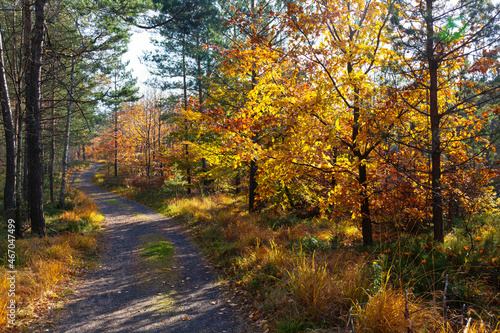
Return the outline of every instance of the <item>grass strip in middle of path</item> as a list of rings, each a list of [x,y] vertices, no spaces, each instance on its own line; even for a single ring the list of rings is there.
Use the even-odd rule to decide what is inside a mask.
[[[141,237],[140,258],[141,256],[140,264],[137,275],[145,288],[150,288],[151,286],[161,284],[163,292],[159,293],[156,301],[156,305],[159,312],[170,312],[175,310],[175,306],[176,286],[179,279],[178,273],[176,269],[176,262],[174,256],[174,248],[162,235],[146,235]]]

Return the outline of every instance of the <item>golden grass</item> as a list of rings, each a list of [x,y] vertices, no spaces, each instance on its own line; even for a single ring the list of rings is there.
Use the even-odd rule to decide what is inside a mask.
[[[73,190],[69,194],[73,196],[72,200],[74,207],[72,210],[66,211],[61,214],[60,219],[64,222],[68,222],[72,221],[76,222],[80,220],[89,220],[95,222],[95,223],[102,222],[103,218],[98,212],[98,208],[94,201],[87,197],[81,192]]]
[[[244,200],[223,194],[215,194],[211,196],[170,200],[162,209],[184,221],[191,227],[196,237],[219,265],[225,267],[229,279],[228,283],[236,288],[244,288],[244,294],[249,294],[254,307],[265,307],[271,327],[273,318],[277,322],[285,318],[293,324],[305,321],[314,321],[318,323],[346,321],[346,313],[353,313],[357,332],[444,332],[441,312],[411,294],[407,297],[403,291],[390,285],[387,280],[377,291],[374,281],[373,261],[368,253],[362,253],[342,246],[332,250],[306,253],[298,249],[306,237],[313,236],[327,245],[332,237],[348,246],[361,241],[360,229],[352,225],[352,221],[344,220],[333,223],[318,221],[303,222],[294,220],[283,223],[270,220],[266,213],[248,215]],[[467,330],[455,328],[455,332],[486,332],[487,324],[470,322]]]
[[[301,307],[300,312],[303,312],[313,320],[317,320],[319,316],[329,312],[329,308],[335,305],[341,297],[335,287],[333,277],[328,272],[326,263],[320,264],[315,261],[314,256],[310,259],[305,256],[299,256],[295,261],[293,269],[286,271],[287,275],[287,286],[292,294],[297,305]]]
[[[312,235],[325,242],[335,235],[349,243],[360,239],[359,229],[344,222],[330,226],[321,223],[304,225],[298,223],[274,229],[262,222],[266,218],[258,214],[248,215],[245,211],[244,204],[229,196],[218,194],[211,197],[182,199],[177,199],[169,203],[170,212],[186,221],[198,231],[206,229],[215,230],[216,238],[208,247],[222,263],[223,255],[215,244],[223,244],[233,250],[225,256],[225,262],[233,262],[232,271],[239,281],[237,285],[255,292],[254,297],[260,297],[265,307],[272,312],[267,314],[274,319],[284,316],[298,320],[321,321],[337,321],[352,307],[351,313],[355,315],[356,332],[445,332],[440,310],[410,295],[406,297],[404,291],[394,288],[386,281],[378,291],[374,291],[373,274],[370,270],[371,260],[369,255],[345,248],[317,253],[307,254],[292,248],[289,244],[299,244],[304,237]],[[471,322],[467,330],[454,328],[457,333],[494,332],[485,324]]]
[[[408,297],[400,290],[393,290],[390,286],[386,285],[371,297],[364,307],[356,303],[354,313],[357,318],[357,329],[361,332],[367,331],[375,333],[406,332],[435,332],[443,322],[437,308],[426,307]]]
[[[18,323],[29,316],[30,309],[34,303],[47,297],[53,296],[58,284],[70,277],[82,263],[85,256],[96,252],[98,246],[95,233],[87,234],[65,232],[51,237],[18,239],[15,243],[15,249],[18,259],[16,263],[16,279],[15,296],[16,306],[18,310],[16,321]],[[77,193],[73,199],[75,204],[74,209],[62,213],[57,223],[75,221],[82,219],[89,220],[97,226],[102,218],[98,213],[96,205],[81,193]],[[10,276],[8,267],[1,267],[0,272],[0,327],[7,326],[6,307],[12,297],[9,297],[10,281],[6,278]]]
[[[256,293],[266,292],[264,299],[267,306],[288,315],[292,313],[299,317],[306,315],[310,320],[338,318],[341,309],[348,309],[353,302],[363,301],[367,299],[365,291],[371,284],[368,274],[363,268],[366,264],[367,258],[352,251],[344,250],[312,256],[303,252],[298,253],[287,245],[300,242],[304,237],[313,234],[323,241],[327,241],[333,234],[335,228],[314,225],[306,226],[295,224],[284,226],[275,230],[261,221],[262,217],[257,214],[252,215],[246,214],[244,205],[235,198],[221,194],[210,197],[182,199],[175,199],[169,203],[170,213],[186,221],[199,232],[204,229],[218,230],[216,243],[222,243],[233,249],[230,254],[235,262],[232,269],[239,278],[238,284],[251,288],[256,288]],[[261,291],[274,283],[275,287]],[[224,261],[218,251],[216,257]],[[206,237],[201,237],[203,242],[207,241]],[[220,250],[212,248],[211,252]],[[259,281],[255,287],[254,281]]]

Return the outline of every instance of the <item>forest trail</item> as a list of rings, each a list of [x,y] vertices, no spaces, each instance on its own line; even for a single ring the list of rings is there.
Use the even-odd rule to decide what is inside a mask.
[[[161,215],[149,208],[111,193],[91,183],[91,178],[98,168],[97,163],[75,175],[75,185],[85,192],[98,204],[105,219],[103,226],[105,233],[105,249],[97,270],[92,272],[76,283],[76,290],[54,331],[62,333],[90,332],[123,333],[158,332],[220,332],[249,332],[248,327],[242,327],[243,323],[237,319],[230,306],[224,300],[217,286],[217,281],[210,271],[198,250],[189,241],[185,230],[176,222]],[[140,254],[140,250],[144,239],[163,236],[173,245],[175,253],[175,262],[169,270],[148,268]]]

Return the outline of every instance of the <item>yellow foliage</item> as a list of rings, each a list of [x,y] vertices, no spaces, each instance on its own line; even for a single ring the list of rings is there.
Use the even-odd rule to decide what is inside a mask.
[[[402,291],[393,289],[386,285],[373,296],[368,301],[364,306],[355,303],[353,314],[356,319],[357,325],[357,329],[361,332],[367,331],[375,333],[423,332],[432,332],[439,328],[442,323],[441,316],[437,309],[426,307],[412,300],[410,296],[406,297]]]

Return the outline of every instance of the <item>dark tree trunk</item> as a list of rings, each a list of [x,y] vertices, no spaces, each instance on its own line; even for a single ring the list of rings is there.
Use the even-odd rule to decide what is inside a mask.
[[[45,17],[44,12],[46,0],[35,0],[35,23],[32,35],[31,52],[27,67],[26,100],[27,159],[28,171],[28,195],[29,213],[31,221],[31,232],[41,237],[46,235],[46,229],[43,208],[43,168],[42,155],[41,132],[41,125],[40,121],[41,117],[41,79],[42,57],[45,29]]]
[[[3,50],[3,44],[1,30],[0,33],[0,101],[4,126],[6,149],[6,168],[4,194],[4,208],[7,219],[15,219],[16,201],[15,193],[16,183],[16,157],[15,136],[15,132],[7,80],[6,77]],[[18,228],[16,227],[16,232],[23,232]]]
[[[362,218],[361,222],[362,226],[362,231],[363,243],[366,245],[370,245],[373,243],[372,232],[372,224],[370,212],[370,208],[369,197],[367,191],[367,170],[363,159],[360,163],[358,171],[359,173],[359,177],[358,181],[361,186],[361,214]]]
[[[258,183],[257,182],[257,176],[258,168],[256,160],[252,159],[250,162],[249,179],[249,212],[251,213],[257,211],[258,207],[256,200]],[[257,84],[257,74],[254,68],[252,71],[252,75],[251,79],[252,89],[254,89]],[[252,138],[252,142],[256,143],[259,141],[256,133]],[[254,1],[252,0],[252,8],[254,8]]]
[[[201,161],[203,176],[203,185],[202,192],[205,193],[203,194],[208,193],[209,182],[207,177],[207,173],[208,169],[207,166],[207,162],[206,158],[202,158]]]
[[[369,197],[367,189],[367,181],[366,154],[362,153],[359,147],[357,140],[358,138],[360,125],[359,120],[360,116],[359,97],[359,87],[354,87],[354,99],[355,99],[353,111],[352,145],[352,151],[354,155],[358,160],[358,183],[360,187],[360,193],[361,203],[360,208],[363,243],[370,246],[373,242],[372,231],[372,222],[370,212],[370,208]],[[348,73],[351,73],[353,69],[351,63],[348,63]]]
[[[16,106],[18,119],[17,120],[18,133],[17,134],[17,147],[16,170],[16,209],[15,216],[16,224],[19,228],[19,232],[22,233],[22,224],[23,220],[22,215],[22,174],[23,170],[22,163],[22,157],[23,135],[23,119],[20,102],[18,101]]]
[[[203,77],[201,56],[198,53],[197,60],[197,75],[198,101],[200,108],[200,112],[203,113],[203,101],[204,103],[203,88],[202,77]],[[203,180],[202,193],[208,193],[209,189],[209,182],[207,176],[207,160],[203,157],[201,160],[203,176]],[[197,46],[199,47],[203,46],[201,44],[199,34],[196,37]]]
[[[75,78],[74,80],[75,72],[75,59],[73,55],[72,59],[71,70],[71,78],[69,100],[67,115],[65,135],[65,139],[63,151],[62,164],[62,173],[61,180],[59,197],[58,202],[58,208],[63,208],[65,199],[66,185],[66,179],[68,167],[68,158],[70,135],[71,122],[74,94],[74,90]]]
[[[183,89],[184,109],[186,112],[188,107],[187,94],[187,74],[186,70],[185,47],[185,36],[183,36],[183,40],[182,61],[183,83]],[[187,195],[191,195],[192,191],[191,186],[192,183],[191,170],[189,163],[189,145],[185,144],[186,171],[187,189]],[[185,127],[186,135],[186,140],[187,142],[188,130],[188,126],[187,123]]]
[[[440,242],[444,242],[443,213],[443,203],[441,183],[441,152],[440,129],[440,118],[438,104],[438,62],[435,56],[434,45],[433,8],[433,0],[426,0],[427,11],[426,16],[427,39],[426,52],[429,69],[429,78],[430,82],[429,89],[429,102],[432,146],[431,147],[431,160],[432,212],[433,214],[432,219],[434,227],[434,240]]]
[[[53,204],[55,202],[54,185],[54,174],[55,152],[55,88],[52,92],[51,111],[51,135],[50,150],[48,170],[49,180],[49,184],[50,200]]]
[[[241,193],[241,177],[239,171],[240,170],[238,170],[234,179],[235,185],[235,194],[237,194]]]
[[[114,166],[114,178],[118,178],[118,114],[116,108],[117,108],[115,105],[114,118]]]
[[[258,168],[257,164],[255,160],[251,160],[250,164],[249,177],[249,212],[252,213],[256,211],[257,211],[257,204],[256,200],[257,188],[258,185],[257,180],[257,176]]]

